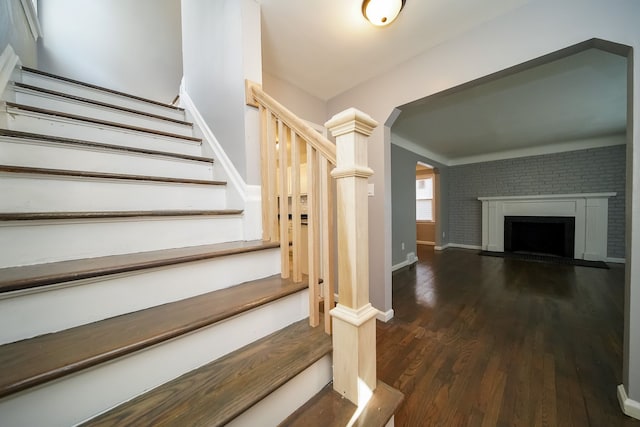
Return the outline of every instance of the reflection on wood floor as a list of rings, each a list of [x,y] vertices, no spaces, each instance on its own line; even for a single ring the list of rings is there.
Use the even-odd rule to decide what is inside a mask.
[[[378,322],[378,377],[405,393],[405,400],[395,418],[395,426],[640,426],[640,422],[626,416],[620,411],[615,388],[621,383],[624,285],[624,266],[612,264],[611,270],[532,262],[480,256],[474,251],[455,249],[434,253],[431,247],[420,246],[419,261],[415,267],[396,272],[393,277],[393,297],[394,319],[386,324]]]

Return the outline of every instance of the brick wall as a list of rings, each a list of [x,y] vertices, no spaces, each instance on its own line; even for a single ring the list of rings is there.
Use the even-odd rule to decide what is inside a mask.
[[[624,258],[625,252],[625,145],[614,146],[561,153],[455,166],[449,167],[449,223],[450,242],[454,243],[480,246],[482,242],[481,230],[481,202],[476,199],[482,196],[507,196],[607,192],[617,192],[616,196],[609,199],[608,244],[608,257]]]

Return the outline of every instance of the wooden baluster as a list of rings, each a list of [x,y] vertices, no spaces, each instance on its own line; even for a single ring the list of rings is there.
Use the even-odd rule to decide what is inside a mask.
[[[334,308],[334,283],[335,278],[333,246],[334,234],[334,216],[332,199],[331,195],[333,183],[332,177],[329,174],[329,163],[325,157],[320,156],[320,203],[321,235],[320,239],[321,245],[321,253],[323,289],[323,295],[324,299],[323,304],[325,314],[324,319],[325,332],[331,335],[332,327],[331,316],[329,316],[330,310]]]
[[[270,239],[272,241],[279,241],[278,228],[278,217],[277,194],[277,171],[276,134],[275,119],[272,113],[269,111],[266,124],[267,132],[267,176],[268,174],[267,184],[269,192],[268,198],[269,222],[262,227],[268,227]]]
[[[339,303],[331,312],[333,319],[333,341],[334,389],[355,404],[361,406],[369,400],[376,387],[376,318],[378,311],[369,303],[368,190],[368,177],[374,172],[367,166],[368,137],[377,124],[371,117],[355,109],[349,109],[336,115],[325,124],[336,140],[337,164],[331,174],[336,179],[337,201]]]
[[[319,245],[318,190],[318,178],[317,163],[318,153],[311,145],[307,144],[307,200],[308,222],[308,268],[310,325],[314,327],[319,325]]]
[[[300,160],[300,143],[295,132],[291,130],[291,154],[292,158],[291,163],[292,202],[292,269],[294,282],[298,283],[302,281],[301,256],[302,233],[301,226],[301,218],[302,212],[300,203],[301,195],[301,186],[300,177],[301,173]]]
[[[266,241],[271,240],[270,232],[269,201],[273,190],[269,188],[269,175],[268,152],[267,121],[270,114],[262,105],[259,105],[260,125],[260,141],[261,163],[261,180],[262,184],[261,188],[262,206],[262,239]]]
[[[288,168],[288,147],[290,131],[281,120],[278,120],[279,150],[279,181],[280,185],[279,198],[279,219],[280,231],[281,253],[281,278],[288,278],[290,275],[289,248],[289,237],[288,233],[289,219],[288,199],[289,193]]]

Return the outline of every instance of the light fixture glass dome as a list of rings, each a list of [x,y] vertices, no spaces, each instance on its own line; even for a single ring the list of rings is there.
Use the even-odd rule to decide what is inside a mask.
[[[394,21],[404,6],[406,0],[364,0],[362,7],[362,12],[365,18],[370,21],[373,25],[380,26],[385,26]]]

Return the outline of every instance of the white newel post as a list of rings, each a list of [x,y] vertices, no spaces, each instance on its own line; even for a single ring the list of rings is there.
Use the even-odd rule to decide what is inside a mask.
[[[337,222],[339,303],[331,312],[333,319],[333,339],[334,389],[356,405],[361,405],[367,402],[376,386],[376,316],[379,312],[372,307],[369,300],[368,217],[368,178],[373,172],[367,165],[368,138],[378,123],[366,114],[356,109],[351,108],[332,117],[325,125],[336,139],[336,166],[332,173],[337,185]]]

